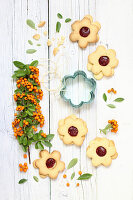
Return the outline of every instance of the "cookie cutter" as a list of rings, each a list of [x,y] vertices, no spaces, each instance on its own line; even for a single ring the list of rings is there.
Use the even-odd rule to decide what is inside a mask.
[[[94,101],[95,96],[94,92],[96,88],[96,81],[92,78],[88,78],[85,72],[83,71],[77,70],[79,71],[77,71],[72,75],[68,75],[64,76],[64,78],[62,80],[62,84],[63,86],[61,90],[60,91],[60,95],[63,100],[67,102],[69,102],[70,105],[75,108],[79,108],[80,107],[84,104],[89,104]],[[87,84],[88,85],[90,89],[88,89],[89,93],[89,96],[87,91],[88,99],[87,101],[81,101],[79,104],[73,103],[71,98],[66,97],[66,95],[67,89],[66,91],[67,85],[67,81],[70,79],[72,79],[72,81],[77,77],[81,76]],[[78,92],[80,92],[79,90]],[[80,84],[80,81],[79,82]]]

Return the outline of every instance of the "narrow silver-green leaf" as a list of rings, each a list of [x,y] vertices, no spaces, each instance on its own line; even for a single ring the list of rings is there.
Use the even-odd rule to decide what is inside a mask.
[[[69,19],[68,17],[65,21],[65,23],[67,23],[71,21],[70,17]]]
[[[27,182],[27,179],[22,179],[17,183],[22,184],[24,183]]]
[[[32,20],[28,19],[26,21],[27,25],[33,29],[35,29],[35,24]]]
[[[121,102],[124,101],[124,98],[117,98],[113,101],[117,102]]]
[[[78,160],[79,159],[75,158],[71,160],[68,165],[67,169],[69,169],[73,167],[77,164]]]
[[[108,130],[108,129],[112,128],[112,124],[109,123],[104,129]]]
[[[82,175],[76,180],[87,180],[91,178],[92,176],[92,174],[86,173]]]
[[[100,129],[99,128],[100,132],[102,132],[106,135],[107,134],[107,130],[105,129]]]
[[[75,176],[75,172],[73,172],[71,176],[71,181]]]
[[[33,49],[30,49],[26,50],[27,55],[28,54],[32,54],[36,52],[38,50]]]
[[[108,107],[112,108],[116,108],[116,106],[112,104],[107,104]]]
[[[37,46],[41,46],[41,44],[37,44]]]
[[[34,176],[33,175],[33,179],[37,182],[39,182],[39,181],[38,177]]]
[[[33,45],[33,42],[30,40],[28,40],[28,43],[31,45]]]
[[[104,92],[103,97],[103,99],[106,103],[107,100],[107,96]]]
[[[57,15],[58,18],[62,19],[63,17],[59,12]]]
[[[57,22],[56,25],[56,32],[59,32],[61,27],[61,23],[59,22]]]
[[[33,66],[37,67],[38,63],[38,60],[34,60],[30,65],[31,66]]]

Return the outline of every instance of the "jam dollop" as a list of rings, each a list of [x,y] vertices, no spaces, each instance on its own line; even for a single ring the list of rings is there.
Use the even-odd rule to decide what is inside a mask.
[[[99,63],[101,66],[105,66],[108,65],[109,61],[110,61],[108,56],[101,56],[99,59]]]
[[[106,154],[106,149],[104,147],[100,146],[96,149],[96,151],[97,155],[101,157],[105,156]]]
[[[78,129],[76,127],[72,126],[70,127],[69,127],[68,131],[69,135],[73,137],[76,136],[77,136],[78,132]]]
[[[49,158],[48,160],[47,158],[46,164],[47,168],[51,168],[54,167],[55,163],[56,163],[55,159],[51,158]]]
[[[87,27],[82,27],[79,32],[82,37],[87,37],[90,33],[90,29]]]

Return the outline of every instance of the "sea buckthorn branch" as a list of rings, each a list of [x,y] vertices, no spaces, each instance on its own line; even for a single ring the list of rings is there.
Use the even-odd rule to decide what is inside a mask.
[[[108,124],[107,125],[104,129],[100,129],[100,132],[102,132],[106,135],[109,131],[116,133],[118,132],[118,124],[116,120],[112,119],[113,120],[108,120]]]
[[[39,70],[37,67],[38,63],[37,59],[30,64],[31,65],[26,65],[18,61],[13,62],[16,67],[20,69],[14,71],[12,78],[16,80],[16,83],[17,89],[15,90],[14,99],[15,100],[17,105],[16,109],[17,113],[15,113],[15,118],[13,122],[12,121],[12,126],[14,131],[14,135],[22,147],[23,151],[26,152],[28,151],[29,157],[29,163],[31,163],[30,158],[30,148],[29,148],[32,143],[35,143],[35,148],[43,150],[44,148],[43,144],[44,145],[50,147],[53,145],[49,142],[54,136],[54,134],[46,135],[46,133],[43,133],[43,130],[40,130],[37,134],[37,126],[40,125],[41,129],[44,125],[44,123],[45,119],[42,113],[40,104],[39,103],[43,96],[43,92],[40,87],[39,76]]]

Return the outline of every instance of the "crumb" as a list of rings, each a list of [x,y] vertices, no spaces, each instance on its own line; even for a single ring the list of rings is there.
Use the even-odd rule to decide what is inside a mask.
[[[40,21],[40,23],[38,25],[39,29],[40,28],[44,26],[46,22],[44,21]]]

